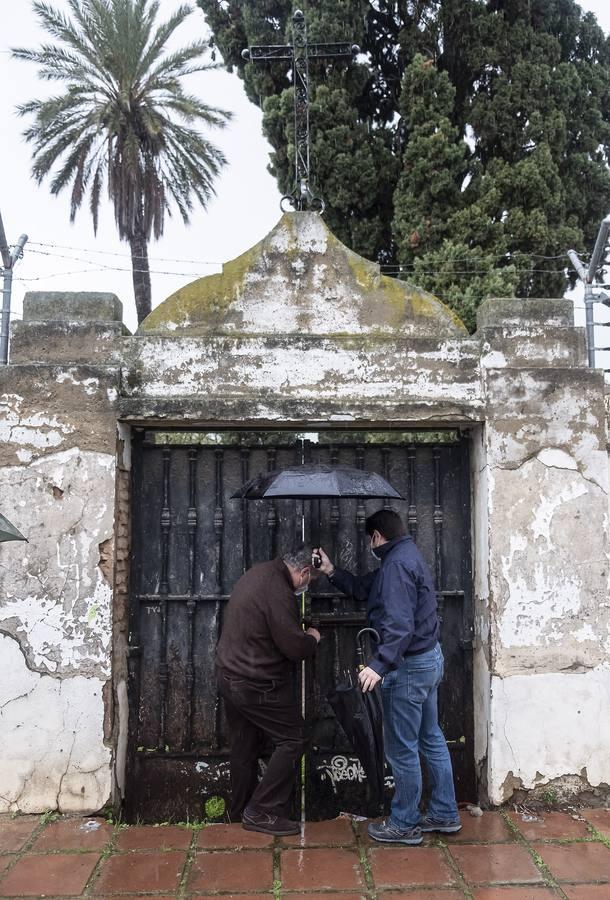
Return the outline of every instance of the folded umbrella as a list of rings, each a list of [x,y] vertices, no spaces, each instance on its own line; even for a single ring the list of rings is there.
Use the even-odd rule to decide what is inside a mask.
[[[383,743],[383,718],[381,700],[378,690],[363,692],[356,677],[347,671],[334,689],[327,694],[327,699],[362,766],[367,780],[367,792],[370,803],[378,807],[382,806],[384,798],[385,761]],[[363,634],[374,629],[364,629],[358,634],[359,648],[358,655],[361,660],[363,656],[361,640]]]
[[[383,477],[376,473],[353,467],[318,464],[308,464],[299,466],[293,466],[280,471],[273,471],[260,474],[246,483],[232,495],[232,499],[299,499],[350,498],[378,498],[405,499]]]
[[[12,523],[1,514],[0,515],[0,542],[13,541],[27,541],[27,540]]]

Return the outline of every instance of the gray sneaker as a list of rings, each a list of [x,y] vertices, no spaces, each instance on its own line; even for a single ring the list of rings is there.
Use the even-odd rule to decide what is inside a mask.
[[[430,816],[424,816],[419,823],[419,827],[423,833],[436,832],[448,834],[456,833],[460,831],[462,827],[460,819],[450,820],[442,820],[434,818]]]
[[[242,827],[246,830],[259,832],[275,836],[285,836],[300,833],[300,823],[273,814],[262,812],[257,812],[248,808],[244,812],[242,818]]]
[[[367,829],[369,836],[375,840],[381,842],[398,843],[410,845],[419,845],[423,842],[422,832],[419,826],[415,826],[406,830],[402,830],[391,824],[388,819],[380,823],[370,823]]]

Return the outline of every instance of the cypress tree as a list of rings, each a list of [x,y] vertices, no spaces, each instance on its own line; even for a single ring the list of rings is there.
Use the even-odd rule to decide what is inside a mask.
[[[385,265],[388,274],[398,274],[436,293],[473,327],[476,308],[484,297],[509,293],[521,296],[561,296],[569,281],[565,251],[572,246],[582,252],[590,251],[610,197],[610,45],[592,14],[583,12],[573,0],[428,0],[413,5],[393,0],[320,0],[305,10],[310,41],[348,40],[360,44],[362,52],[352,64],[316,61],[310,65],[313,184],[326,201],[325,219],[336,234],[355,251]],[[290,67],[277,62],[246,66],[240,52],[248,44],[289,42],[293,4],[287,0],[198,0],[228,69],[237,68],[251,100],[263,109],[263,128],[273,148],[271,168],[283,193],[293,187],[293,130]]]

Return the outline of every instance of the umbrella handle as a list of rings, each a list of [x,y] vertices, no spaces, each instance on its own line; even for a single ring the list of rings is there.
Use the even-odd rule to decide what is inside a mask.
[[[371,633],[378,644],[380,641],[380,636],[376,629],[368,627],[362,629],[358,632],[356,637],[357,645],[357,649],[356,653],[357,657],[357,664],[358,672],[365,668],[365,654],[362,636],[367,633]]]

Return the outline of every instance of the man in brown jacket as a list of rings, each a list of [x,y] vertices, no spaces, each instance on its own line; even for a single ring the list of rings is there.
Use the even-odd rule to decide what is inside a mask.
[[[321,636],[315,628],[301,629],[299,605],[295,596],[305,591],[312,575],[310,550],[300,547],[280,558],[253,566],[237,582],[227,605],[216,658],[219,691],[225,702],[231,745],[230,765],[232,798],[230,813],[233,822],[240,818],[245,829],[276,835],[299,833],[299,823],[289,820],[287,814],[298,764],[305,746],[305,725],[293,678],[293,662],[313,656]],[[259,746],[264,735],[272,741],[274,749],[262,779],[258,781]]]

